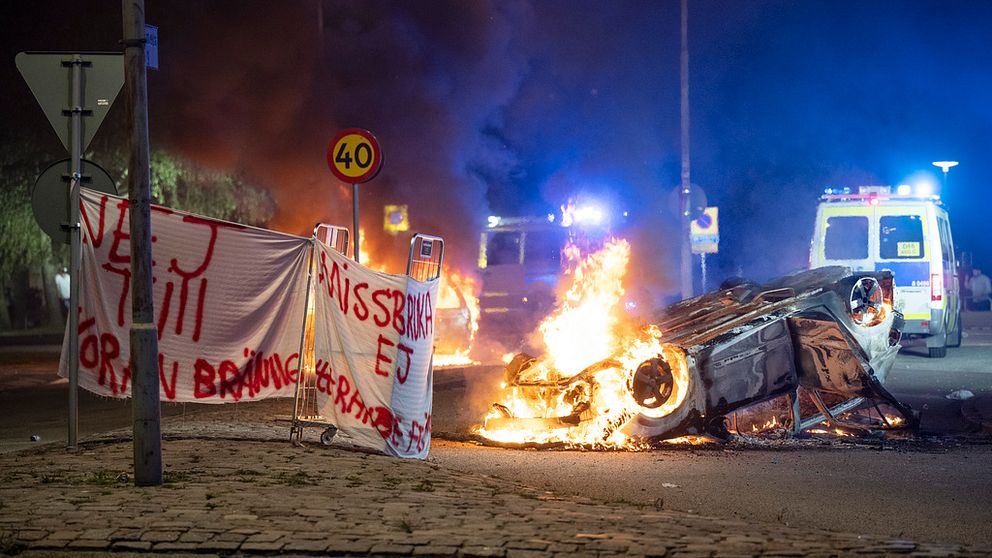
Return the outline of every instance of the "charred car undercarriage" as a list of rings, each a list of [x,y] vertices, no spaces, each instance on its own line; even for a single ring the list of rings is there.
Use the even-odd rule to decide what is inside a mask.
[[[704,435],[724,439],[729,436],[726,419],[731,413],[786,395],[790,402],[790,431],[796,433],[822,425],[857,430],[916,429],[919,415],[890,394],[882,385],[899,349],[903,317],[892,308],[893,280],[891,272],[853,273],[846,267],[825,267],[787,276],[764,285],[741,281],[724,283],[721,289],[669,306],[648,329],[656,343],[648,353],[624,353],[596,362],[572,376],[555,372],[545,360],[519,353],[505,368],[504,390],[513,397],[494,404],[481,435],[500,441],[516,440],[498,434],[525,430],[553,432],[593,426],[592,442],[660,440],[689,435]],[[881,405],[893,410],[898,419],[890,420],[879,410],[876,420],[849,421],[840,417],[859,408],[877,408]],[[816,411],[803,418],[799,403],[801,389],[813,403]]]

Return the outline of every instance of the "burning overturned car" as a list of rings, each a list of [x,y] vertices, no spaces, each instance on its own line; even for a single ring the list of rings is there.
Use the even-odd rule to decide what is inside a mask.
[[[573,283],[558,310],[540,325],[547,351],[542,358],[518,353],[506,366],[501,394],[478,433],[497,442],[567,443],[606,447],[624,447],[689,435],[728,436],[726,418],[733,412],[783,396],[789,396],[793,432],[825,425],[865,430],[916,427],[918,415],[893,397],[882,384],[897,355],[903,318],[892,308],[893,282],[891,272],[853,273],[846,267],[822,268],[791,275],[763,285],[740,281],[665,309],[653,325],[637,327],[622,323],[612,310],[623,293],[621,281],[630,251],[625,241],[613,241],[575,265]],[[877,409],[877,419],[854,422],[843,419],[844,414],[860,408]],[[799,390],[806,392],[816,411],[804,420],[800,408]],[[894,409],[895,419],[889,419],[879,407]]]

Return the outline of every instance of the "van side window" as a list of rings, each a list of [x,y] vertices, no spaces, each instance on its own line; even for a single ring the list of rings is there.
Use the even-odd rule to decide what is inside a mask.
[[[922,219],[917,215],[900,215],[898,216],[882,216],[879,221],[880,228],[879,249],[881,259],[909,259],[922,258],[924,254]]]
[[[944,269],[950,269],[951,253],[952,251],[948,225],[947,221],[938,217],[937,219],[942,255],[942,260],[944,263]]]
[[[824,254],[826,259],[837,260],[847,260],[864,259],[868,257],[869,247],[869,225],[867,217],[857,216],[839,216],[827,218],[824,244]]]

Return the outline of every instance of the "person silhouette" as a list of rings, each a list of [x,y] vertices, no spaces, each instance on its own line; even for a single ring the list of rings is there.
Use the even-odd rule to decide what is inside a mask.
[[[968,278],[967,286],[971,293],[971,309],[977,311],[990,311],[990,295],[992,295],[992,281],[978,268],[972,269],[972,276]]]
[[[61,307],[63,318],[68,316],[70,300],[70,276],[66,267],[62,267],[59,273],[56,274],[55,281],[61,303]]]

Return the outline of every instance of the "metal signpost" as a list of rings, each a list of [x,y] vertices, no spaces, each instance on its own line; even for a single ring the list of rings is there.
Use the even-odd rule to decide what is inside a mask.
[[[707,278],[706,257],[707,253],[717,253],[719,242],[718,207],[706,207],[703,213],[693,220],[690,225],[690,240],[693,254],[699,254],[701,267],[701,285],[703,293],[707,291]]]
[[[79,338],[78,333],[79,277],[81,254],[79,214],[80,187],[83,177],[82,154],[102,122],[124,83],[123,53],[87,53],[21,52],[15,58],[16,65],[64,145],[71,154],[69,166],[70,180],[66,193],[68,205],[68,220],[59,226],[70,235],[71,254],[70,259],[69,364],[69,384],[68,448],[75,448],[77,443],[78,405],[78,370]],[[64,105],[67,98],[71,101],[69,106]]]
[[[370,131],[357,128],[348,128],[338,133],[329,143],[327,153],[327,160],[329,168],[338,179],[352,185],[353,217],[353,259],[360,264],[359,197],[358,184],[366,182],[374,178],[381,168],[382,162],[382,154],[377,139]]]

